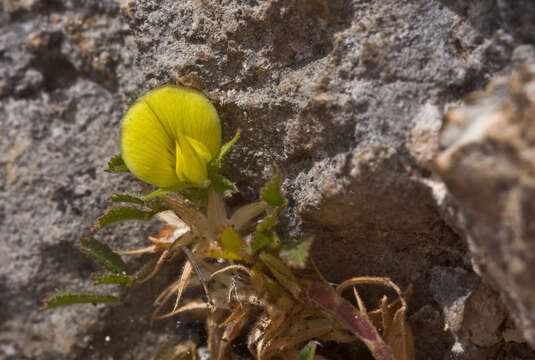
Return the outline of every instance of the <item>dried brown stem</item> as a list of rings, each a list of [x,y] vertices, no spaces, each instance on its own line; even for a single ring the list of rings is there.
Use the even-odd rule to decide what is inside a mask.
[[[236,264],[232,265],[230,265],[226,267],[216,271],[210,275],[209,280],[210,280],[216,276],[228,271],[233,270],[241,270],[250,275],[250,270],[246,267],[242,265]]]
[[[153,245],[151,246],[139,249],[132,250],[118,251],[113,251],[116,253],[122,255],[131,255],[147,253],[151,252],[155,252],[157,251],[157,247]]]
[[[355,277],[357,278],[352,278],[345,281],[336,287],[336,291],[340,296],[346,288],[356,285],[367,284],[374,284],[392,288],[397,294],[400,300],[403,307],[407,307],[403,294],[398,286],[388,278],[380,277]]]

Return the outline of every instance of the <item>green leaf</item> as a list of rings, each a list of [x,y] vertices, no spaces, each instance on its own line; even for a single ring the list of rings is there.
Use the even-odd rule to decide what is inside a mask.
[[[82,239],[78,247],[79,250],[98,264],[104,268],[114,273],[126,275],[128,271],[127,265],[123,261],[120,256],[112,251],[107,244],[101,242],[91,237],[89,238]]]
[[[293,274],[292,270],[288,267],[280,260],[273,255],[268,252],[264,251],[259,254],[260,260],[266,265],[273,274],[277,281],[284,287],[291,292],[294,297],[298,298],[301,296],[302,290],[301,286],[297,277]]]
[[[119,172],[130,172],[123,160],[121,156],[122,155],[115,155],[108,163],[108,167],[105,171],[112,173]]]
[[[230,149],[235,143],[238,139],[242,130],[238,129],[234,137],[228,142],[221,147],[218,153],[212,161],[208,165],[208,176],[211,180],[222,168],[222,164],[223,158]]]
[[[251,243],[251,247],[254,253],[255,252],[265,247],[269,247],[271,249],[276,249],[279,245],[279,238],[275,232],[257,232],[254,237]]]
[[[279,207],[284,206],[288,203],[283,196],[280,190],[280,177],[276,176],[270,180],[262,190],[261,195],[262,200],[273,206]]]
[[[142,197],[142,200],[145,201],[149,201],[154,199],[160,196],[173,192],[173,190],[168,188],[160,188],[156,190],[147,195]]]
[[[170,187],[168,187],[158,188],[158,189],[145,196],[144,196],[140,198],[144,201],[148,201],[153,200],[158,197],[166,194],[176,192],[180,192],[186,189],[196,188],[197,186],[198,185],[187,183],[179,183],[175,185]]]
[[[146,206],[150,208],[153,211],[148,213],[151,214],[151,217],[155,215],[157,213],[167,210],[169,210],[169,208],[164,202],[159,199],[153,199],[145,203],[145,207]]]
[[[110,199],[111,202],[118,203],[132,203],[142,205],[146,204],[144,203],[146,202],[142,199],[142,195],[126,192],[128,193],[119,193],[113,194],[111,198]]]
[[[91,279],[93,281],[93,285],[114,284],[118,284],[128,286],[128,287],[132,285],[133,281],[131,277],[126,275],[120,274],[109,274],[111,273],[104,274],[100,273],[92,274]]]
[[[224,197],[229,197],[238,191],[235,184],[226,178],[218,174],[213,174],[210,178],[211,182],[211,186],[215,192]]]
[[[235,135],[234,136],[231,140],[223,145],[220,150],[216,158],[218,161],[222,161],[223,158],[226,154],[237,141],[240,135],[241,131],[242,130],[238,128]]]
[[[242,240],[239,236],[235,231],[232,226],[225,226],[221,232],[219,238],[220,245],[224,252],[227,251],[237,253],[242,250],[243,244]]]
[[[183,189],[181,192],[182,195],[192,202],[200,205],[200,207],[206,206],[208,197],[208,188],[202,188],[196,187],[198,188],[191,188]]]
[[[298,356],[297,360],[313,360],[315,356],[316,348],[317,344],[313,341],[309,341],[303,348],[300,352]]]
[[[147,201],[145,201],[143,195],[135,193],[125,192],[127,193],[117,193],[112,196],[109,201],[116,203],[130,203],[145,206],[156,212],[167,210],[169,208],[159,199],[150,199]]]
[[[132,220],[140,220],[147,221],[151,219],[159,210],[147,211],[141,210],[137,208],[129,207],[115,207],[108,210],[102,215],[98,218],[96,222],[93,226],[94,230],[99,230],[109,225],[119,221]]]
[[[230,251],[226,250],[228,251],[207,251],[203,253],[208,257],[217,258],[217,259],[236,260],[244,260],[243,256],[237,253]]]
[[[256,228],[257,232],[266,232],[271,230],[277,223],[277,218],[274,216],[267,216],[258,223]]]
[[[104,303],[119,304],[122,302],[116,297],[111,295],[95,293],[91,292],[84,291],[70,290],[58,290],[53,293],[49,295],[44,299],[43,298],[44,306],[40,309],[43,310],[50,309],[54,307],[61,306],[84,303],[90,303],[94,304],[99,303]]]
[[[291,267],[304,269],[306,265],[306,262],[309,256],[313,239],[313,237],[305,237],[305,238],[297,242],[285,245],[280,249],[279,254],[280,258],[288,265]]]
[[[280,296],[281,292],[281,287],[278,282],[270,277],[270,276],[265,275],[263,276],[264,280],[265,287],[270,295],[272,300],[270,301],[276,302],[276,299]]]

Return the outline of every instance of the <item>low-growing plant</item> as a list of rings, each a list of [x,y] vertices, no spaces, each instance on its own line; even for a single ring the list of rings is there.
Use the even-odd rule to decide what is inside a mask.
[[[111,173],[129,172],[161,188],[145,196],[133,193],[118,193],[111,196],[112,207],[96,220],[93,229],[98,230],[120,221],[135,220],[147,221],[155,217],[167,224],[154,236],[149,236],[147,246],[125,251],[114,251],[107,245],[93,238],[82,239],[77,248],[107,271],[91,276],[94,285],[117,284],[126,289],[119,295],[87,291],[61,290],[50,294],[44,301],[44,309],[80,303],[122,303],[132,288],[148,281],[180,254],[185,253],[186,259],[180,277],[169,285],[154,301],[153,321],[171,317],[186,311],[201,311],[205,314],[210,356],[214,360],[233,358],[231,343],[246,330],[249,351],[256,360],[276,358],[305,360],[324,359],[326,355],[316,354],[316,341],[363,342],[377,360],[414,360],[412,333],[405,319],[410,288],[404,293],[387,278],[363,277],[352,278],[333,288],[319,273],[313,277],[303,274],[311,251],[313,236],[296,239],[281,239],[276,231],[279,216],[288,203],[281,189],[281,175],[276,173],[260,192],[259,200],[236,209],[232,214],[227,213],[225,199],[238,191],[234,184],[220,174],[225,156],[239,136],[239,129],[231,141],[220,147],[219,120],[211,104],[198,92],[180,87],[167,86],[149,92],[132,106],[123,119],[121,138],[121,154],[111,159],[107,171]],[[377,310],[368,312],[355,287],[364,284],[378,284],[394,290],[398,296],[392,303],[384,296]],[[195,344],[163,344],[154,359],[197,359]],[[135,271],[129,270],[121,255],[155,254],[151,259]],[[192,286],[201,287],[203,296],[182,302],[185,289]],[[355,305],[341,295],[349,287],[353,292]]]

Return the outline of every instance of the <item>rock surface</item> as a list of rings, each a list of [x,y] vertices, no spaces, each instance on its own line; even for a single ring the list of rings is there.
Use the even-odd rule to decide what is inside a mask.
[[[535,84],[535,58],[534,63],[522,67],[509,78],[498,78],[483,92],[473,95],[466,106],[450,111],[441,134],[441,140],[445,148],[436,159],[437,168],[448,188],[455,197],[456,209],[452,215],[453,221],[462,229],[471,251],[474,268],[488,283],[500,290],[508,306],[528,341],[535,346],[535,290],[533,286],[535,260],[534,251],[535,228],[531,225],[535,210]]]
[[[483,140],[472,148],[479,157],[439,163],[439,172],[447,186],[434,173],[432,160],[438,153],[443,113],[472,91],[483,89],[492,77],[533,57],[535,5],[532,1],[393,0],[372,2],[356,0],[178,1],[87,1],[3,0],[0,4],[0,260],[0,356],[9,359],[105,359],[149,358],[158,345],[168,340],[202,342],[203,332],[191,317],[147,326],[153,297],[174,273],[162,274],[154,285],[143,287],[130,303],[119,308],[79,307],[36,313],[42,295],[56,288],[81,287],[95,267],[71,246],[82,236],[90,233],[91,221],[103,211],[112,189],[131,189],[137,185],[131,178],[103,173],[108,158],[118,152],[118,126],[128,103],[147,90],[165,83],[179,83],[202,89],[213,101],[224,120],[226,139],[240,126],[244,134],[229,159],[227,173],[236,182],[246,201],[255,199],[274,162],[283,170],[290,206],[286,215],[287,237],[309,232],[316,235],[313,258],[324,275],[333,282],[360,275],[386,275],[402,286],[415,285],[410,318],[415,333],[418,359],[477,358],[466,350],[472,346],[501,359],[535,359],[535,354],[519,341],[505,311],[499,326],[483,326],[491,315],[478,307],[492,303],[499,310],[503,306],[492,289],[481,286],[472,269],[469,249],[479,274],[496,290],[501,291],[516,323],[533,344],[533,285],[527,281],[531,273],[528,247],[530,203],[514,189],[529,191],[530,168],[519,161],[530,157],[515,151],[530,148],[528,139],[516,148],[515,136],[530,135],[528,122],[514,125],[497,148],[487,148]],[[155,227],[145,224],[116,226],[97,235],[116,248],[138,247]],[[455,277],[440,283],[438,274],[462,273],[476,280],[464,293]],[[495,154],[506,181],[490,176]],[[435,286],[458,297],[444,303]],[[510,97],[502,92],[492,97],[494,104],[506,103]],[[452,315],[450,302],[462,304],[462,309]],[[454,326],[448,322],[463,311],[462,320]],[[489,160],[476,168],[478,158]],[[372,302],[376,294],[373,288],[368,295]]]

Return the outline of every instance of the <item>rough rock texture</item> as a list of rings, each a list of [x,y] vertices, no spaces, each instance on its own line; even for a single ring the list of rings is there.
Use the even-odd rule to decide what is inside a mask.
[[[532,224],[535,207],[535,63],[522,67],[510,77],[496,79],[484,92],[473,95],[466,106],[450,111],[440,137],[445,148],[436,159],[437,168],[454,197],[455,209],[451,220],[462,230],[470,247],[475,270],[491,285],[501,290],[505,300],[528,341],[535,346],[535,290],[533,286],[535,259],[535,228]]]
[[[521,342],[523,337],[507,317],[507,312],[498,294],[485,284],[481,282],[477,275],[460,268],[453,268],[437,266],[432,268],[430,286],[434,298],[443,310],[445,328],[453,332],[455,342],[451,348],[453,356],[474,359],[487,359],[495,357],[497,349],[494,345],[504,341],[512,341]]]
[[[228,174],[238,184],[245,200],[253,200],[275,162],[285,174],[285,186],[290,202],[285,221],[288,237],[304,232],[316,234],[313,257],[328,280],[337,281],[356,275],[387,275],[403,287],[414,284],[410,321],[415,330],[418,359],[475,358],[469,350],[479,346],[481,353],[503,359],[535,359],[533,352],[516,337],[505,312],[499,325],[485,326],[490,316],[481,306],[503,307],[493,290],[480,284],[473,272],[465,238],[474,254],[478,271],[495,290],[501,290],[519,326],[532,341],[534,286],[528,282],[530,269],[505,261],[513,258],[532,263],[521,239],[528,239],[530,209],[522,210],[519,192],[499,190],[516,179],[515,189],[528,191],[529,168],[523,168],[515,152],[514,131],[496,148],[487,149],[483,139],[473,150],[489,161],[474,169],[475,162],[450,162],[438,168],[452,194],[434,174],[432,160],[439,151],[439,131],[444,111],[474,90],[483,89],[492,76],[515,67],[535,54],[535,5],[532,1],[474,0],[363,1],[359,0],[175,1],[104,1],[3,0],[0,4],[0,277],[0,356],[11,359],[112,358],[145,358],[166,339],[202,341],[202,332],[192,319],[169,320],[146,329],[152,298],[174,273],[163,274],[155,284],[140,289],[126,306],[112,309],[81,307],[36,313],[42,294],[57,287],[79,287],[95,267],[75,251],[71,244],[90,231],[91,222],[106,206],[105,201],[113,189],[133,188],[136,182],[102,172],[108,158],[117,152],[118,124],[127,104],[148,89],[170,82],[201,88],[214,102],[225,122],[226,139],[240,126],[244,134],[229,159]],[[142,244],[151,227],[146,225],[118,226],[99,235],[117,249]],[[494,154],[516,174],[503,183],[488,176]],[[456,280],[460,273],[476,280],[467,288]],[[501,191],[509,196],[477,206],[479,199],[491,199]],[[372,302],[377,293],[373,288],[368,294]],[[500,217],[510,211],[520,217]],[[506,272],[493,264],[504,264]]]
[[[121,353],[124,358],[149,358],[154,352],[154,344],[160,343],[168,334],[181,340],[188,337],[200,339],[201,333],[175,332],[175,321],[164,322],[147,331],[149,310],[159,285],[147,289],[123,308],[78,307],[38,313],[42,296],[58,287],[83,288],[89,286],[87,278],[99,269],[72,246],[80,237],[89,235],[92,220],[101,213],[113,188],[132,186],[134,182],[108,176],[103,170],[110,155],[117,152],[117,131],[124,105],[118,92],[119,77],[128,78],[136,48],[117,5],[112,2],[3,1],[0,15],[0,243],[0,359],[19,359],[104,358]],[[127,248],[141,242],[148,229],[122,227],[120,235],[108,236],[101,234],[116,248]]]

